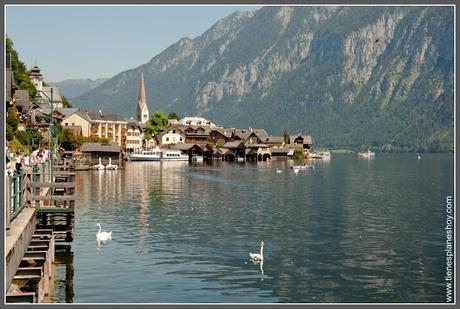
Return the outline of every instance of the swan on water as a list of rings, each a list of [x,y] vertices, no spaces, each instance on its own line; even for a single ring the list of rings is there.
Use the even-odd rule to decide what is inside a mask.
[[[263,255],[263,251],[264,243],[262,240],[260,243],[260,253],[249,253],[250,257],[253,261],[262,261],[264,260]]]
[[[277,168],[276,171],[276,173],[282,173],[282,170]]]
[[[98,241],[102,241],[111,240],[112,238],[112,231],[108,232],[103,231],[102,233],[101,230],[101,226],[98,222],[97,225],[99,226],[99,230],[97,234],[96,233],[96,237]]]
[[[103,164],[102,166],[101,159],[99,156],[99,164],[93,166],[95,167],[95,168],[99,170],[103,170],[105,168]]]
[[[118,166],[117,165],[113,165],[111,162],[111,158],[109,158],[109,162],[105,167],[105,169],[116,170],[117,170]]]

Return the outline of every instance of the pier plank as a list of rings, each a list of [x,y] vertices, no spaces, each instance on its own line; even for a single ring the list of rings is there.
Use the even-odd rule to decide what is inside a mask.
[[[65,207],[47,206],[42,206],[44,207],[39,207],[38,206],[37,211],[42,213],[45,212],[54,213],[58,212],[63,213],[74,213],[74,207]]]
[[[27,183],[27,187],[32,188],[40,187],[55,188],[75,188],[75,182],[29,182],[31,183]]]
[[[29,200],[32,201],[70,201],[75,200],[75,195],[34,195],[29,197]]]

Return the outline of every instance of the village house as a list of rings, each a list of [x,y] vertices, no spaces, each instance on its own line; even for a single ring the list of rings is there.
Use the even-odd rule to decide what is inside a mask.
[[[194,144],[207,143],[208,141],[209,136],[211,132],[211,128],[208,126],[187,126],[177,125],[185,134],[186,138],[185,142],[189,144]]]
[[[130,120],[128,123],[126,134],[126,152],[130,153],[140,151],[142,148],[142,144],[144,136],[144,127],[141,122],[140,124],[139,122]]]
[[[105,114],[101,111],[97,112],[89,112],[77,109],[64,117],[61,121],[61,125],[64,127],[75,128],[80,127],[81,135],[84,137],[90,137],[90,136],[108,139],[111,142],[115,142],[124,150],[128,149],[133,150],[139,148],[139,144],[142,144],[142,128],[137,122],[129,120],[122,116],[110,114]],[[127,142],[128,138],[128,131],[129,129],[130,134],[129,138],[130,141],[129,148]],[[130,123],[130,127],[128,130],[128,125]]]
[[[212,128],[209,134],[208,139],[208,143],[215,146],[222,146],[231,139],[232,135],[232,129],[222,128],[223,127],[220,127],[216,128]]]
[[[272,145],[270,146],[276,147],[280,147],[284,145],[285,143],[284,137],[282,136],[267,136],[263,141],[262,139],[262,143]]]
[[[299,135],[291,135],[289,141],[290,139],[290,147],[301,147],[307,150],[308,150],[311,148],[312,144],[312,140],[311,136],[298,134]]]
[[[212,127],[216,127],[216,126],[213,122],[202,117],[198,117],[197,116],[193,117],[184,117],[173,124],[175,124],[185,126],[191,126]]]
[[[185,143],[186,139],[186,135],[183,130],[183,129],[177,126],[177,125],[173,125],[162,131],[157,135],[157,139],[161,146],[162,145],[169,145],[174,144]]]

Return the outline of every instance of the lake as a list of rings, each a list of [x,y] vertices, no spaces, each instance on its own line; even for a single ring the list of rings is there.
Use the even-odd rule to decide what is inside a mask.
[[[446,302],[445,259],[446,196],[453,195],[453,154],[423,154],[419,161],[414,154],[376,154],[375,159],[362,159],[352,154],[332,155],[331,161],[316,160],[314,169],[302,170],[296,175],[291,168],[292,160],[276,160],[254,163],[215,162],[211,164],[182,162],[127,162],[125,169],[116,171],[83,171],[76,174],[76,194],[75,239],[65,253],[57,254],[55,302],[95,303],[289,303],[404,302]],[[250,261],[248,252],[258,252],[261,239],[265,242],[263,266]],[[112,240],[98,244],[95,240],[99,222],[104,231],[113,231]],[[283,173],[275,173],[278,167]]]

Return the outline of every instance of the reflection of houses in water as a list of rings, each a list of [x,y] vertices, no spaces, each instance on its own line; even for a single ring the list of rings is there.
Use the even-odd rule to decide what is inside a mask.
[[[124,171],[123,177],[120,177],[125,185],[123,187],[122,194],[124,199],[135,201],[138,214],[138,226],[140,235],[138,243],[142,251],[145,245],[146,238],[148,234],[149,221],[151,208],[154,212],[163,209],[165,196],[173,196],[175,190],[181,186],[181,175],[178,173],[183,167],[188,166],[188,162],[183,162],[177,161],[175,162],[127,162],[127,167]]]

